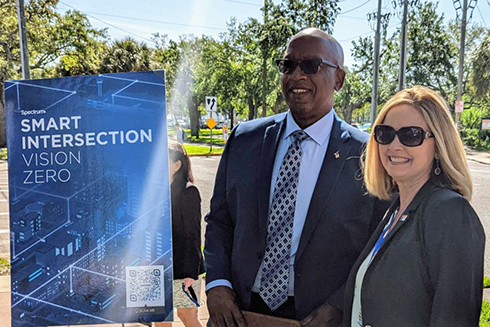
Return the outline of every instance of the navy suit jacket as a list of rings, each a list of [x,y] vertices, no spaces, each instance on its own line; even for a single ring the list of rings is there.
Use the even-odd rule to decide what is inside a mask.
[[[345,283],[356,259],[381,219],[388,205],[368,195],[363,185],[360,167],[360,156],[368,136],[335,117],[326,155],[313,193],[294,263],[295,278],[294,291],[297,319],[303,319],[319,306],[327,302],[342,310]],[[266,248],[266,237],[272,172],[277,148],[285,126],[286,114],[281,114],[243,123],[234,128],[224,150],[217,174],[210,212],[207,216],[206,240],[204,249],[208,283],[218,279],[225,279],[231,282],[241,308],[246,310],[250,307],[251,290]]]

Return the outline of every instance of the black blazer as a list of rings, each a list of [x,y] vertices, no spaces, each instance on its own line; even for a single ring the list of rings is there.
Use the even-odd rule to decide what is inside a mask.
[[[188,187],[183,183],[173,182],[171,186],[172,222],[172,233],[173,263],[174,279],[192,278],[197,279],[200,274],[204,273],[204,263],[201,248],[201,198],[198,190],[193,184]]]
[[[366,271],[361,290],[361,302],[364,325],[375,327],[402,327],[415,326],[419,327],[478,326],[482,300],[484,247],[485,243],[484,231],[477,215],[466,199],[455,191],[439,187],[428,181],[419,191],[406,210],[408,217],[399,221],[389,235]],[[344,314],[344,327],[351,327],[351,315],[355,278],[359,267],[372,249],[391,214],[399,205],[399,199],[390,208],[353,267],[347,284]]]
[[[359,159],[368,136],[335,117],[326,155],[313,193],[295,260],[295,281],[294,290],[297,319],[303,319],[319,306],[327,302],[342,309],[345,283],[352,266],[380,219],[387,206],[375,206],[375,199],[367,195],[361,181]],[[206,279],[208,283],[218,279],[225,279],[231,282],[242,309],[249,309],[252,287],[265,250],[272,173],[277,147],[285,125],[285,113],[274,116],[243,123],[234,128],[227,143],[218,169],[210,213],[206,216],[207,225],[205,241]]]

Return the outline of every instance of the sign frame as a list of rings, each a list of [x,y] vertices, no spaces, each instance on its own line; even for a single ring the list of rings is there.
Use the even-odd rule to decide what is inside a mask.
[[[218,102],[216,96],[206,96],[205,100],[206,110],[208,112],[212,113],[216,113],[217,111]]]

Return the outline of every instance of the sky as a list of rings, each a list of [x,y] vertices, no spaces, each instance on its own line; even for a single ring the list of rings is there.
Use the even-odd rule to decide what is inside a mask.
[[[170,39],[178,40],[180,35],[187,34],[192,34],[196,36],[207,35],[218,38],[220,33],[226,31],[226,25],[233,16],[240,22],[244,22],[250,17],[256,18],[262,22],[262,13],[260,9],[263,4],[261,0],[117,0],[60,0],[57,9],[61,12],[75,9],[84,13],[88,16],[93,26],[97,28],[108,28],[108,33],[112,40],[115,40],[130,36],[151,46],[151,37],[153,33],[167,34]],[[344,49],[345,59],[344,65],[352,67],[353,61],[351,54],[352,41],[361,36],[375,35],[367,19],[367,14],[377,10],[378,0],[341,0],[339,4],[341,11],[335,23],[333,36],[338,40]],[[490,29],[490,0],[467,0],[476,4],[470,23],[477,23]],[[453,4],[453,0],[439,0],[438,13],[444,13],[446,21],[456,18],[456,11]],[[402,23],[396,14],[390,20],[389,34],[399,27]],[[382,13],[393,12],[392,0],[382,0]],[[463,0],[459,0],[462,6]],[[278,0],[273,1],[278,4]]]

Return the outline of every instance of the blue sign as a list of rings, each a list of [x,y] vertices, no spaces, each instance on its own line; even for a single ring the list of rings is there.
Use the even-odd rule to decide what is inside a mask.
[[[163,321],[173,321],[171,233],[164,71],[156,71],[5,82],[7,135],[9,174],[12,300],[12,327],[45,326]]]

